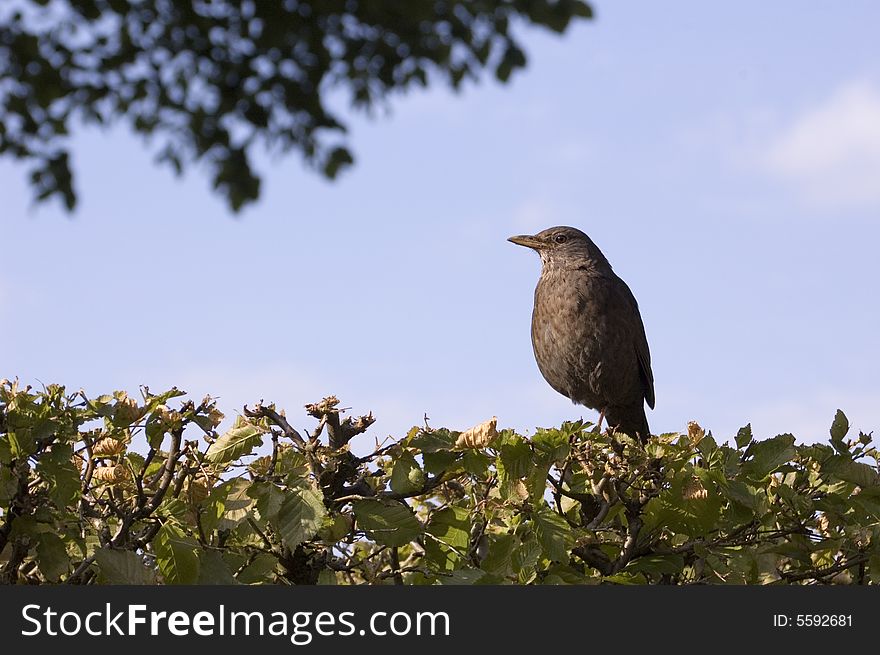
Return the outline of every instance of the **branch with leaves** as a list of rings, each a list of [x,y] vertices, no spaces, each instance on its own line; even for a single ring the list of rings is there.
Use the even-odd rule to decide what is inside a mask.
[[[870,584],[880,582],[880,481],[877,450],[869,433],[850,439],[847,418],[838,411],[827,444],[796,445],[791,434],[758,440],[747,425],[727,445],[692,422],[686,432],[657,435],[644,444],[578,420],[526,436],[498,428],[495,418],[463,432],[417,425],[399,440],[364,446],[374,416],[349,417],[333,395],[303,408],[315,427],[299,431],[273,403],[247,407],[225,432],[216,431],[223,418],[211,397],[195,404],[176,389],[156,395],[144,388],[139,399],[122,392],[94,398],[53,384],[40,391],[0,380],[0,579],[3,583],[250,584],[470,584],[477,583],[547,584],[644,583],[685,584]]]
[[[581,0],[490,1],[486,0],[408,0],[404,4],[376,2],[177,2],[173,0],[122,2],[111,0],[22,0],[0,6],[0,154],[27,162],[36,200],[59,197],[69,211],[76,205],[69,136],[78,122],[106,125],[123,123],[137,134],[158,144],[157,160],[179,174],[197,162],[210,172],[214,187],[235,211],[259,197],[261,181],[251,162],[257,147],[276,153],[295,152],[330,180],[354,162],[343,117],[327,103],[327,97],[342,89],[356,108],[366,111],[386,105],[393,94],[443,83],[455,88],[490,71],[502,84],[526,64],[526,54],[512,26],[524,23],[563,33],[573,21],[591,18],[591,7]]]

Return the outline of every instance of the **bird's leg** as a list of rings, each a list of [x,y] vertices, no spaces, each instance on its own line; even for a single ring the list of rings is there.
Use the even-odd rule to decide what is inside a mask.
[[[601,432],[601,426],[605,417],[605,414],[606,410],[604,407],[600,412],[598,421],[596,427],[597,434]]]
[[[623,446],[614,437],[614,432],[618,425],[611,426],[610,422],[607,426],[607,434],[610,439],[610,444],[613,450],[619,455],[623,455]],[[606,407],[600,411],[599,421],[597,425],[597,433],[601,433],[601,425],[605,417],[608,408]]]

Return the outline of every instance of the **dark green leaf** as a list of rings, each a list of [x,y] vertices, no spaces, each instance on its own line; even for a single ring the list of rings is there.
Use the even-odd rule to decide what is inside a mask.
[[[424,466],[426,472],[435,475],[445,471],[454,466],[456,461],[463,456],[461,453],[443,450],[438,451],[423,453],[422,458],[423,458]]]
[[[438,576],[438,581],[443,585],[473,585],[479,583],[485,574],[482,571],[474,569],[463,569],[454,571],[449,575],[444,575]]]
[[[37,468],[41,475],[48,485],[50,498],[57,507],[64,507],[73,502],[79,495],[81,487],[80,472],[73,464],[71,460],[72,448],[66,444],[62,447],[59,443],[48,456],[41,458]]]
[[[236,577],[238,581],[244,584],[264,583],[272,581],[272,574],[277,564],[277,560],[273,555],[266,553],[259,553],[253,559],[242,571],[237,573]]]
[[[350,534],[352,528],[353,520],[351,516],[347,514],[338,514],[334,517],[330,518],[325,518],[324,523],[318,534],[320,539],[328,543],[335,543],[340,541]]]
[[[822,470],[824,474],[831,475],[838,479],[855,484],[861,487],[870,487],[880,485],[880,476],[873,467],[860,462],[856,462],[844,455],[834,455],[824,462],[822,466]]]
[[[148,443],[151,448],[158,450],[161,446],[165,434],[166,428],[162,412],[153,412],[147,419],[145,426],[145,433]]]
[[[514,549],[519,540],[512,534],[502,534],[489,537],[488,551],[486,556],[480,565],[481,569],[493,575],[504,576],[510,575],[513,571],[512,558]]]
[[[534,535],[528,535],[519,543],[514,546],[511,556],[511,565],[513,570],[517,575],[520,583],[527,582],[534,577],[534,568],[542,552],[542,546],[535,537]]]
[[[0,463],[0,507],[5,507],[8,502],[14,497],[18,489],[18,479],[13,473],[11,468]]]
[[[159,530],[153,543],[157,564],[166,584],[194,584],[198,581],[199,571],[198,543],[170,522],[166,522]]]
[[[423,453],[431,453],[443,450],[451,450],[454,446],[456,438],[458,433],[453,434],[444,428],[429,430],[421,430],[411,438],[408,445],[417,450]]]
[[[755,489],[737,480],[731,480],[726,485],[721,487],[722,494],[731,500],[753,511],[757,508],[757,499]]]
[[[570,526],[563,517],[545,506],[532,514],[536,535],[546,557],[552,561],[568,562],[569,554],[574,542],[574,536]]]
[[[211,497],[222,503],[222,508],[216,524],[216,529],[231,529],[235,527],[247,517],[254,502],[253,498],[248,494],[252,483],[244,478],[233,478],[212,489]]]
[[[324,168],[324,174],[330,179],[335,179],[341,169],[350,165],[355,161],[352,155],[345,147],[337,147],[332,150],[327,158]]]
[[[531,441],[536,451],[548,462],[555,462],[563,460],[567,457],[570,449],[569,442],[570,433],[560,430],[540,430],[532,437]]]
[[[239,584],[239,580],[236,580],[222,556],[218,551],[212,550],[202,550],[199,554],[200,565],[197,584],[202,585],[228,585]]]
[[[95,551],[95,561],[99,570],[99,580],[107,584],[142,585],[152,585],[156,583],[155,572],[145,566],[141,557],[132,551],[116,550],[102,548]]]
[[[499,458],[507,475],[513,478],[522,478],[529,474],[533,466],[532,453],[529,443],[521,439],[512,443],[505,443],[500,446],[500,453]]]
[[[425,480],[425,476],[412,454],[405,450],[397,459],[394,464],[390,482],[392,491],[399,494],[408,494],[422,488]]]
[[[311,488],[300,487],[289,491],[276,516],[272,522],[287,547],[291,549],[315,536],[322,524],[326,511],[321,493]]]
[[[751,455],[750,460],[743,465],[743,472],[754,478],[762,478],[783,464],[789,461],[795,456],[796,452],[793,446],[795,439],[791,434],[784,434],[765,441],[754,441],[747,452]]]
[[[358,527],[379,543],[389,546],[402,546],[417,538],[422,532],[422,526],[412,510],[405,504],[393,501],[382,501],[369,499],[354,502],[353,507]]]
[[[450,506],[432,514],[426,528],[426,533],[434,537],[425,539],[425,548],[437,567],[442,570],[451,570],[454,566],[468,551],[471,526],[469,512],[464,507]]]
[[[679,554],[670,554],[668,555],[648,555],[640,557],[632,561],[625,567],[625,571],[630,572],[640,572],[658,575],[668,574],[673,575],[680,574],[685,566],[684,557]]]
[[[40,535],[37,547],[37,554],[40,572],[50,581],[56,581],[68,573],[70,562],[64,541],[57,534],[46,532]]]
[[[256,500],[255,508],[262,520],[273,520],[277,515],[285,499],[285,494],[279,487],[272,483],[264,482],[255,482],[250,485],[247,493],[250,497]]]
[[[735,438],[735,442],[738,449],[741,449],[745,447],[751,442],[752,438],[752,434],[751,425],[747,423],[747,425],[739,429]]]
[[[847,417],[839,408],[836,412],[830,431],[831,439],[837,441],[842,441],[843,439],[849,431],[849,423]]]
[[[332,570],[328,569],[322,569],[319,574],[317,584],[320,585],[327,585],[334,586],[338,584],[336,572]]]

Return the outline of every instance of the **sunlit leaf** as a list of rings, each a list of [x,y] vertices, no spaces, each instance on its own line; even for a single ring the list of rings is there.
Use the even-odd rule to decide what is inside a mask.
[[[169,522],[164,524],[159,530],[153,544],[159,570],[167,584],[194,584],[198,581],[199,571],[198,543],[192,538],[187,536],[178,528]]]
[[[267,432],[265,428],[249,421],[240,415],[232,428],[214,442],[207,450],[206,457],[208,461],[214,464],[225,464],[251,453],[253,449],[261,443],[263,435]]]

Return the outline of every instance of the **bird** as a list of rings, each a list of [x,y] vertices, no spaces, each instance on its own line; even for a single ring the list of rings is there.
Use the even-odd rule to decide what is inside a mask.
[[[535,250],[540,256],[543,268],[535,290],[531,329],[532,346],[539,370],[551,387],[575,403],[599,411],[599,430],[604,419],[608,427],[644,442],[651,436],[644,405],[655,407],[654,380],[647,337],[636,299],[627,284],[615,274],[608,260],[595,243],[581,230],[566,225],[546,229],[534,235],[511,236],[507,241]]]

